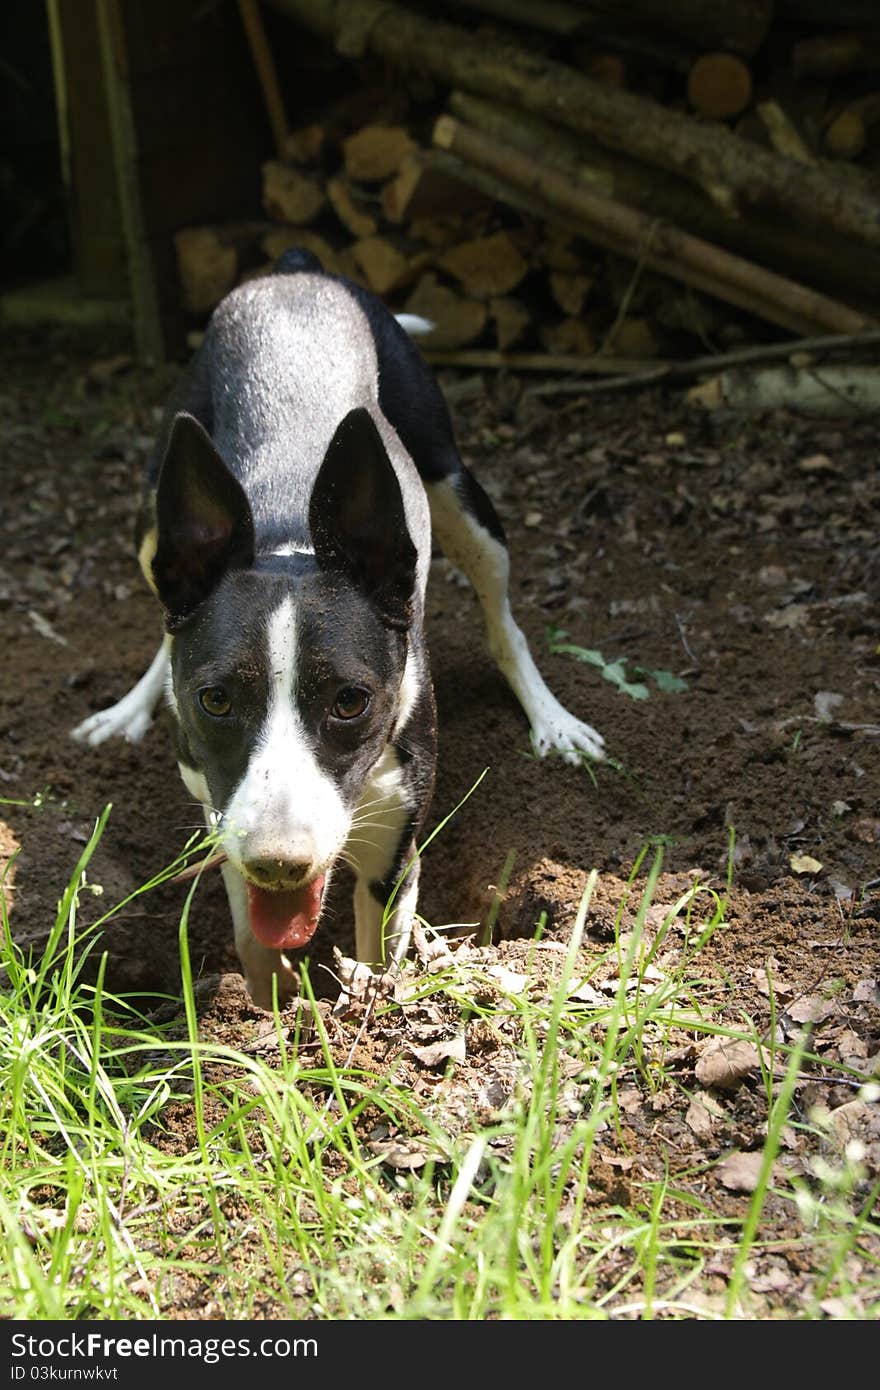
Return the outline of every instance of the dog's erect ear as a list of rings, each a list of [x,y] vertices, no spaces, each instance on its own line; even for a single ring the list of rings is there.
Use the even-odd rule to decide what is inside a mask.
[[[404,629],[411,623],[417,552],[409,533],[400,484],[375,423],[366,408],[351,410],[339,425],[328,448],[313,488],[309,511],[309,523],[316,556],[322,568],[340,570],[376,605],[388,625]]]
[[[190,414],[180,413],[175,417],[157,485],[156,498],[157,545],[151,566],[157,593],[166,610],[170,629],[208,596],[228,568],[246,567],[253,561],[254,546],[252,513],[245,494],[199,422]]]

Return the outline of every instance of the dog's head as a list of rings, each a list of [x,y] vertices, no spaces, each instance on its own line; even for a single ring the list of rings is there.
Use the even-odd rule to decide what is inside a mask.
[[[288,544],[268,553],[256,543],[254,517],[245,491],[195,418],[180,413],[174,423],[156,490],[156,545],[151,572],[171,636],[172,700],[176,716],[179,761],[186,784],[212,811],[226,854],[248,882],[250,930],[263,945],[283,949],[304,945],[315,930],[325,883],[353,828],[365,784],[414,700],[410,631],[420,619],[417,550],[409,531],[400,483],[376,426],[366,409],[349,413],[337,428],[312,486],[307,515],[310,543]]]

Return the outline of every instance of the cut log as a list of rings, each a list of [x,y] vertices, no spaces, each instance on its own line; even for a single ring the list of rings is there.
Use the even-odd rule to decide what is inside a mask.
[[[826,226],[843,235],[880,247],[880,198],[834,178],[824,168],[795,165],[772,152],[749,145],[725,128],[700,124],[687,116],[608,84],[591,81],[562,63],[537,58],[522,46],[499,37],[493,44],[456,26],[428,19],[389,0],[377,8],[371,0],[346,0],[345,6],[329,6],[325,0],[270,0],[274,6],[318,34],[336,42],[358,27],[362,53],[370,52],[406,69],[414,65],[447,83],[545,115],[582,133],[591,134],[607,148],[623,151],[660,168],[673,171],[699,185],[732,216],[760,204],[800,221],[803,227]],[[696,8],[703,17],[728,10],[726,5],[707,5],[701,1]]]
[[[880,93],[873,92],[850,102],[840,110],[831,113],[823,134],[823,146],[832,158],[855,158],[865,149],[871,129],[880,122]]]
[[[314,219],[324,206],[326,201],[324,190],[317,181],[287,164],[276,161],[268,161],[262,165],[263,183],[263,204],[268,214],[276,220],[299,225],[308,223]]]
[[[405,127],[375,124],[365,126],[343,142],[343,149],[345,168],[350,178],[367,182],[380,182],[395,175],[405,157],[415,151],[417,147]]]
[[[326,193],[332,207],[343,226],[356,238],[372,237],[378,230],[378,219],[369,211],[364,198],[358,189],[342,176],[337,176],[327,181]]]
[[[424,252],[410,257],[396,247],[386,237],[370,236],[355,241],[349,249],[369,288],[381,297],[412,282],[429,262],[431,254]]]
[[[880,308],[880,258],[868,247],[855,241],[839,239],[824,231],[805,237],[801,228],[788,217],[755,214],[743,219],[729,219],[693,185],[674,175],[661,175],[645,163],[603,149],[586,137],[578,137],[543,118],[457,91],[450,94],[450,108],[468,124],[477,126],[487,134],[550,166],[573,183],[610,196],[651,216],[687,227],[692,233],[839,296],[858,295],[857,302]],[[508,183],[506,195],[501,179],[495,179],[494,194],[537,216],[552,216],[559,226],[567,220],[558,209],[541,208],[536,197]]]
[[[798,78],[817,76],[835,77],[854,72],[871,72],[880,68],[880,35],[865,33],[833,33],[802,40],[793,45],[791,62],[794,75]]]
[[[514,0],[451,0],[462,9],[474,10],[517,26],[536,29],[570,39],[590,22],[590,15],[578,6],[561,0]]]
[[[454,150],[459,156],[530,190],[577,219],[584,236],[603,246],[796,333],[809,332],[819,328],[846,333],[857,332],[873,323],[859,312],[724,251],[669,225],[659,225],[631,208],[573,186],[569,181],[509,147],[504,147],[446,115],[437,122],[433,136],[439,147]]]
[[[588,357],[596,352],[596,342],[588,327],[581,318],[568,317],[556,324],[545,324],[540,330],[541,341],[552,355],[572,355],[578,357]]]
[[[320,261],[324,269],[333,274],[343,273],[338,254],[326,239],[315,233],[300,227],[281,225],[263,233],[260,242],[261,250],[274,262],[287,250],[293,247],[301,248],[312,252]]]
[[[793,366],[730,370],[691,389],[685,397],[690,404],[710,409],[722,406],[743,413],[759,413],[783,407],[808,414],[846,418],[875,416],[880,408],[880,369],[876,366],[824,366],[817,372],[813,367],[801,371]]]
[[[757,113],[769,137],[774,149],[780,154],[804,164],[813,164],[815,161],[805,142],[791,119],[778,102],[768,99],[757,104]]]
[[[549,277],[550,289],[555,302],[566,315],[577,316],[581,314],[586,296],[594,283],[593,278],[584,274],[561,271],[552,271]]]
[[[439,283],[435,274],[425,274],[405,303],[405,311],[424,317],[434,324],[432,332],[423,339],[426,349],[455,349],[475,341],[485,329],[488,315],[486,304],[461,296]]]
[[[580,64],[588,76],[597,81],[607,82],[622,87],[627,85],[627,74],[625,61],[620,54],[612,52],[599,52],[593,51],[588,55],[584,53],[580,60]]]
[[[265,228],[265,223],[242,222],[218,226],[191,227],[179,230],[174,237],[177,266],[185,307],[190,313],[200,314],[211,310],[238,281],[241,254],[256,247]]]
[[[719,48],[749,56],[757,52],[766,38],[774,11],[774,0],[699,0],[628,0],[625,7],[626,23],[631,28],[639,28],[639,20],[645,28],[672,34],[686,40],[697,49]],[[621,8],[620,0],[589,0],[588,9],[596,15],[608,16],[609,23],[620,22]]]
[[[867,138],[865,124],[858,112],[851,109],[845,109],[833,117],[825,128],[822,139],[823,148],[830,158],[845,159],[854,159],[864,151]]]
[[[318,123],[311,123],[288,133],[285,143],[284,157],[299,164],[312,165],[319,163],[327,138],[325,127]]]
[[[616,357],[647,359],[657,357],[661,350],[655,334],[650,324],[646,319],[638,317],[623,317],[612,329],[602,346],[603,350]]]
[[[462,217],[426,217],[414,219],[409,225],[407,231],[414,241],[439,250],[443,250],[468,238],[475,229],[468,226]],[[460,165],[462,181],[468,182],[468,173],[467,166]]]
[[[574,234],[551,225],[546,226],[544,238],[536,250],[536,259],[550,271],[571,276],[580,274],[583,266],[583,255],[574,245],[575,239]]]
[[[529,265],[507,232],[499,232],[492,235],[471,240],[453,248],[440,258],[438,265],[460,282],[467,293],[476,297],[504,295],[517,286],[528,272]]]
[[[489,312],[494,325],[498,349],[504,351],[515,345],[523,336],[531,323],[531,315],[524,305],[517,299],[507,296],[500,296],[492,299],[489,305]]]
[[[749,68],[741,58],[734,54],[722,52],[701,54],[693,64],[688,75],[687,89],[689,102],[701,115],[717,119],[726,119],[738,116],[749,106],[752,98],[752,78]]]
[[[461,180],[460,176],[452,172],[449,159],[440,152],[420,150],[405,157],[396,176],[383,187],[381,198],[383,211],[387,220],[397,224],[416,219],[440,217],[458,217],[464,212],[480,208],[488,210],[492,201]]]

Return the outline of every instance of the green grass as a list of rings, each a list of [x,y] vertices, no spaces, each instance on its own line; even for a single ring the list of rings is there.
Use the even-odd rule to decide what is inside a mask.
[[[794,1082],[809,1056],[806,1037],[792,1050],[777,1045],[764,1081],[766,1136],[757,1188],[736,1215],[712,1209],[686,1171],[645,1172],[626,1106],[638,1090],[649,1122],[653,1102],[685,1085],[674,1063],[684,1037],[698,1043],[716,1033],[759,1041],[747,1020],[740,1030],[723,1026],[701,1007],[700,957],[713,933],[724,928],[725,896],[695,884],[647,931],[663,853],[637,864],[621,907],[614,942],[604,954],[581,952],[582,937],[597,876],[591,873],[571,937],[550,984],[529,973],[542,947],[533,942],[519,981],[490,975],[491,952],[450,950],[439,969],[409,966],[410,1009],[432,1006],[497,1043],[500,1094],[490,1102],[462,1088],[444,1105],[456,1068],[423,1095],[405,1083],[398,1055],[374,1074],[357,1066],[303,977],[308,1013],[276,1015],[265,1047],[237,1049],[202,1037],[186,937],[195,882],[180,921],[181,1005],[178,1016],[160,1027],[146,1019],[140,1000],[107,991],[101,933],[121,903],[86,930],[78,924],[91,858],[106,826],[104,813],[64,888],[46,950],[31,960],[12,944],[5,910],[0,1018],[3,1122],[0,1140],[0,1201],[6,1272],[0,1284],[0,1317],[8,1319],[167,1319],[189,1304],[230,1320],[258,1316],[339,1319],[479,1319],[738,1318],[751,1316],[749,1267],[775,1249],[771,1202],[795,1219],[802,1256],[817,1265],[812,1294],[788,1316],[820,1317],[822,1300],[838,1300],[850,1317],[880,1314],[880,1268],[853,1288],[850,1262],[878,1249],[877,1192],[865,1193],[856,1154],[816,1177],[780,1187],[774,1173],[787,1125],[814,1123],[793,1113]],[[633,1164],[625,1201],[596,1182],[597,1153],[609,1135]],[[420,1168],[392,1167],[374,1140],[384,1132],[408,1137],[427,1159]],[[361,1026],[393,1023],[398,1005],[376,1004]],[[674,930],[678,964],[660,973],[655,965]],[[204,851],[195,842],[141,893]],[[716,1270],[729,1271],[720,1292]]]

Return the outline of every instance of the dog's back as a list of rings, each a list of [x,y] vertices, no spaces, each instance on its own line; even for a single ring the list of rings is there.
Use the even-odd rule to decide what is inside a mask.
[[[296,983],[286,952],[307,944],[318,925],[325,889],[336,863],[344,859],[355,871],[355,937],[359,959],[374,963],[405,951],[416,906],[419,832],[431,799],[436,741],[433,697],[423,631],[424,593],[434,532],[446,554],[471,579],[483,608],[491,651],[529,717],[535,752],[558,751],[570,762],[603,757],[601,736],[561,707],[544,683],[508,605],[508,552],[493,504],[460,459],[444,400],[425,362],[388,309],[361,287],[323,272],[313,257],[296,251],[283,258],[277,273],[239,287],[217,307],[199,351],[170,402],[146,478],[139,528],[140,565],[164,608],[167,635],[148,672],[122,702],[83,721],[74,735],[94,745],[116,732],[142,737],[157,699],[167,684],[181,774],[218,833],[239,955],[256,1001],[270,1003],[274,975],[285,993]]]
[[[337,426],[352,409],[365,408],[370,412],[401,482],[411,533],[426,545],[427,513],[412,474],[411,450],[402,443],[387,411],[389,384],[380,385],[377,335],[384,340],[386,369],[390,356],[421,359],[384,305],[369,319],[352,283],[322,273],[316,259],[303,252],[283,258],[278,273],[253,280],[229,293],[214,312],[202,344],[170,404],[145,476],[146,515],[141,518],[139,547],[153,522],[153,498],[175,417],[184,410],[200,422],[249,497],[258,551],[309,545],[307,510],[311,487]],[[438,413],[436,386],[430,376],[415,384],[410,376],[403,395],[414,421]],[[418,385],[431,387],[429,397],[419,396]],[[413,445],[420,446],[418,430],[410,432]],[[421,457],[430,457],[430,450],[421,446]]]

